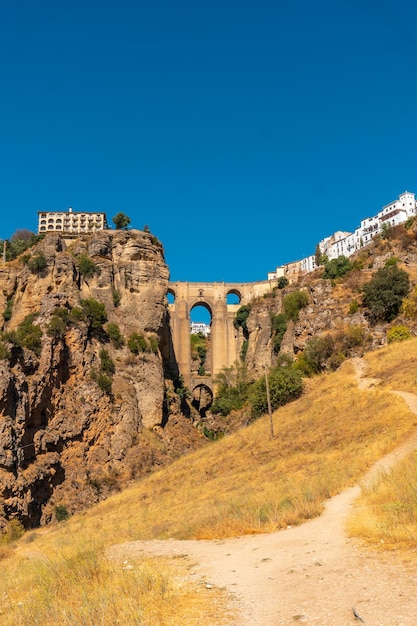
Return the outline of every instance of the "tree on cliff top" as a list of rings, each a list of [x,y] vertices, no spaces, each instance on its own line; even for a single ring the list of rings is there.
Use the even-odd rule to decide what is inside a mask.
[[[112,219],[113,222],[118,230],[123,229],[127,229],[129,224],[131,223],[131,221],[129,217],[124,213],[122,212],[118,212]]]

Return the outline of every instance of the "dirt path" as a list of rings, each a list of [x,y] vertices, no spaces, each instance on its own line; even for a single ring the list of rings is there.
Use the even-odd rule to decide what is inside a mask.
[[[174,555],[189,559],[195,563],[192,575],[205,581],[208,593],[211,585],[225,587],[234,594],[240,617],[232,626],[275,626],[301,623],[310,626],[343,626],[363,622],[370,626],[417,626],[417,566],[406,566],[398,561],[393,554],[378,555],[356,545],[344,534],[344,521],[360,489],[358,484],[328,501],[323,515],[303,525],[275,533],[212,541],[139,541],[112,546],[111,557],[131,560],[144,555]],[[417,448],[417,433],[401,446],[378,462],[364,478],[363,482],[371,481],[381,470],[386,470],[411,450]],[[359,359],[354,361],[360,387],[365,388],[378,382],[363,377],[363,364]],[[403,392],[396,392],[404,398],[411,410],[417,413],[417,396]],[[199,626],[207,624],[202,616]]]

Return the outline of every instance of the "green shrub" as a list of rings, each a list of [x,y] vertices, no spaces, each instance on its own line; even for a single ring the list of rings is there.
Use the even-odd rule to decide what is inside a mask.
[[[357,312],[359,308],[359,304],[355,298],[354,300],[352,300],[349,306],[349,314],[352,315]]]
[[[301,395],[303,388],[302,376],[300,372],[293,368],[287,368],[280,366],[270,371],[268,377],[271,407],[274,410],[283,405],[297,398]],[[265,375],[253,384],[249,391],[249,400],[251,407],[251,413],[252,417],[258,417],[268,412],[268,407],[266,389],[266,382]]]
[[[395,326],[388,330],[387,335],[387,339],[388,343],[398,342],[406,340],[412,337],[412,335],[408,327],[404,325]]]
[[[21,522],[17,518],[13,518],[6,523],[5,532],[1,535],[0,540],[2,544],[8,544],[18,540],[26,532]]]
[[[342,276],[352,269],[352,265],[349,259],[343,255],[342,255],[337,258],[327,261],[324,265],[325,270],[324,273],[324,278],[334,279]]]
[[[9,321],[10,320],[12,316],[13,302],[13,298],[10,298],[7,300],[6,307],[3,313],[3,317],[5,321]]]
[[[80,322],[81,321],[86,322],[87,320],[86,314],[83,308],[75,306],[71,310],[70,315],[70,319],[76,322]]]
[[[282,303],[285,316],[287,320],[291,320],[295,322],[298,320],[299,312],[302,308],[306,307],[309,301],[308,295],[306,291],[299,290],[290,293],[284,296]]]
[[[100,269],[96,263],[89,257],[87,255],[81,254],[79,257],[79,269],[80,275],[86,278],[90,278],[96,274],[100,274]]]
[[[304,352],[300,352],[297,356],[297,360],[295,362],[293,367],[303,375],[306,376],[310,377],[311,376],[315,373],[312,368],[310,364],[307,360]]]
[[[113,303],[116,308],[119,306],[120,306],[121,300],[121,296],[120,291],[116,290],[118,289],[113,289],[112,291]]]
[[[11,355],[7,347],[3,341],[0,341],[0,360],[9,359]]]
[[[366,336],[366,331],[364,327],[360,325],[348,325],[345,329],[341,337],[341,341],[340,342],[343,348],[350,349],[357,347],[361,345],[365,342]]]
[[[121,348],[125,342],[120,330],[119,326],[115,323],[109,323],[106,328],[107,333],[113,345],[117,348]]]
[[[322,335],[313,337],[307,342],[304,352],[305,359],[308,365],[314,373],[319,373],[325,368],[327,361],[330,358],[334,351],[335,346],[333,337],[327,333],[326,335]]]
[[[363,302],[364,306],[368,308],[371,323],[376,323],[385,321],[390,323],[398,314],[403,300],[409,290],[409,278],[407,272],[398,268],[396,265],[390,265],[379,269],[368,283],[365,284],[363,289],[364,293]]]
[[[417,320],[417,284],[405,299],[404,297],[401,307],[401,312],[404,316],[413,320]]]
[[[213,414],[220,414],[224,416],[228,415],[231,411],[241,409],[247,400],[249,385],[249,381],[247,367],[244,362],[237,362],[229,367],[224,367],[218,374],[215,379],[216,391],[216,397],[210,409]]]
[[[115,365],[107,350],[103,348],[100,352],[99,354],[101,362],[101,371],[111,375],[115,373]]]
[[[288,286],[289,282],[287,278],[282,276],[278,279],[277,283],[278,289],[282,289]]]
[[[42,251],[38,251],[35,255],[30,258],[27,265],[32,272],[37,273],[43,271],[47,266],[47,261],[45,256]]]
[[[248,347],[249,344],[248,339],[244,339],[243,343],[242,344],[240,355],[240,360],[245,363]]]
[[[129,348],[132,353],[137,354],[144,352],[149,352],[149,347],[147,341],[142,333],[133,332],[129,337],[127,343]]]
[[[157,337],[151,335],[148,339],[149,340],[149,344],[150,350],[153,354],[158,354],[159,348],[159,342]]]
[[[111,398],[113,397],[112,390],[112,381],[110,377],[106,374],[102,372],[98,372],[94,369],[91,369],[90,375],[93,381],[97,383],[101,390]]]
[[[67,520],[70,516],[68,511],[66,507],[63,505],[56,505],[54,511],[57,522],[61,522]]]
[[[69,317],[69,312],[67,308],[63,307],[59,307],[57,308],[56,308],[53,314],[53,315],[58,317],[65,321],[67,321]]]
[[[102,326],[107,320],[107,316],[104,304],[103,304],[92,298],[88,299],[81,300],[81,304],[86,318],[92,331],[102,330]]]
[[[286,318],[284,314],[271,314],[271,322],[273,342],[273,348],[276,355],[279,351],[281,346],[282,340],[287,328]]]
[[[393,256],[386,260],[385,265],[385,267],[395,266],[397,265],[399,261],[398,257]]]
[[[11,237],[6,246],[6,260],[9,261],[14,259],[43,239],[45,235],[36,235],[31,231],[24,229],[18,229]],[[0,254],[3,254],[4,242],[0,242]],[[28,261],[31,255],[26,255]]]
[[[39,313],[34,313],[25,317],[25,318],[18,327],[16,331],[16,337],[19,344],[20,345],[32,351],[39,356],[41,351],[42,330],[39,325],[33,324],[33,321],[38,317]]]
[[[233,322],[235,328],[237,329],[241,328],[244,332],[245,337],[247,338],[248,331],[247,326],[247,319],[250,313],[251,308],[250,305],[242,305],[238,310],[236,314],[235,318]]]
[[[50,322],[47,328],[47,332],[48,336],[57,338],[61,338],[64,336],[66,328],[66,324],[64,320],[60,317],[54,314],[52,317]]]
[[[127,230],[129,225],[131,221],[129,217],[124,213],[122,212],[118,212],[112,219],[113,223],[114,223],[117,230],[118,230],[122,229]]]
[[[380,232],[381,239],[388,240],[392,239],[394,234],[394,231],[392,225],[386,222],[384,223],[383,223],[381,227]]]

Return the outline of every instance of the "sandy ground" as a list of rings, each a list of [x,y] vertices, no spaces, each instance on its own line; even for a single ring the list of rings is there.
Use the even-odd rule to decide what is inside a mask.
[[[212,541],[172,540],[137,541],[113,546],[110,551],[111,558],[131,560],[146,555],[174,556],[189,560],[193,565],[190,575],[204,582],[209,594],[211,587],[224,587],[233,594],[233,603],[238,614],[237,621],[225,622],[225,626],[275,626],[301,623],[310,626],[341,626],[364,623],[370,626],[417,626],[417,565],[405,565],[393,554],[377,554],[348,539],[344,531],[344,522],[349,513],[353,500],[361,493],[359,484],[328,501],[323,515],[303,525],[275,533]],[[381,471],[389,468],[411,450],[417,448],[417,433],[401,446],[378,462],[364,478],[362,482],[369,482]],[[363,364],[358,358],[355,362],[359,387],[366,388],[378,382],[364,378]],[[403,392],[396,392],[404,398],[411,410],[417,413],[417,396]],[[202,616],[198,626],[210,625],[208,621]]]

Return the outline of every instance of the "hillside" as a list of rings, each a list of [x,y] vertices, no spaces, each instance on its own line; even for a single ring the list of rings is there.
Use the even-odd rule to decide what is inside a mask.
[[[399,617],[387,622],[391,624],[413,624],[416,603],[408,593],[414,570],[407,571],[393,559],[375,557],[362,546],[358,555],[338,531],[335,514],[336,499],[331,510],[332,545],[343,551],[343,562],[333,560],[328,527],[313,535],[314,526],[300,526],[299,538],[282,553],[293,534],[265,535],[281,528],[298,525],[322,514],[327,499],[355,484],[376,461],[416,431],[417,418],[401,397],[391,393],[391,376],[395,371],[395,384],[402,379],[402,390],[409,389],[415,376],[410,370],[417,357],[417,338],[405,342],[407,358],[403,363],[399,343],[368,354],[362,368],[374,379],[371,386],[358,386],[356,362],[348,361],[335,373],[322,374],[311,381],[303,397],[274,412],[277,437],[270,439],[268,419],[263,417],[246,428],[182,458],[89,510],[47,530],[32,531],[15,544],[3,549],[1,566],[4,580],[1,608],[5,624],[65,623],[113,623],[116,618],[123,623],[164,624],[251,624],[248,610],[263,615],[278,597],[269,621],[258,622],[271,625],[278,609],[281,615],[288,609],[289,624],[296,614],[303,623],[349,624],[354,619],[351,603],[359,601],[359,614],[383,616],[388,604]],[[215,585],[223,580],[210,578],[187,561],[186,553],[201,559],[204,542],[193,548],[189,542],[173,545],[174,561],[162,559],[157,547],[152,555],[152,547],[138,546],[138,552],[128,552],[128,546],[118,548],[119,560],[103,559],[112,545],[127,541],[172,537],[215,539],[213,569],[225,558],[221,571],[229,573],[230,589],[239,590],[250,568],[254,581],[238,602]],[[259,541],[250,540],[247,553],[242,541],[225,542],[226,537],[260,534]],[[258,604],[252,587],[265,579],[265,606]],[[415,525],[408,528],[407,550],[415,548]],[[278,563],[289,564],[276,579]],[[337,589],[338,593],[321,595],[324,589]],[[251,563],[235,559],[246,554]],[[379,539],[387,537],[381,525]],[[169,541],[165,553],[172,553]]]
[[[27,529],[55,521],[57,509],[70,515],[106,498],[111,493],[127,486],[131,481],[172,462],[176,458],[208,444],[206,436],[215,437],[234,431],[250,421],[248,408],[228,416],[198,415],[182,385],[172,348],[166,296],[169,277],[161,243],[149,233],[133,231],[100,232],[68,241],[52,233],[0,268],[0,307],[3,312],[0,352],[0,530],[16,517]],[[249,382],[263,375],[265,364],[274,367],[284,357],[304,366],[305,373],[336,370],[347,359],[385,345],[392,326],[406,325],[412,335],[417,332],[416,320],[398,315],[391,321],[373,321],[363,303],[363,286],[388,262],[407,272],[411,290],[417,282],[417,245],[414,231],[397,226],[385,240],[378,238],[354,257],[348,273],[335,279],[325,278],[324,267],[250,304],[245,330],[237,325],[235,341],[246,350],[245,366]],[[324,340],[314,370],[308,371],[306,357],[313,340]],[[288,313],[288,301],[302,293],[304,305]],[[305,386],[312,386],[314,379],[305,378]]]

